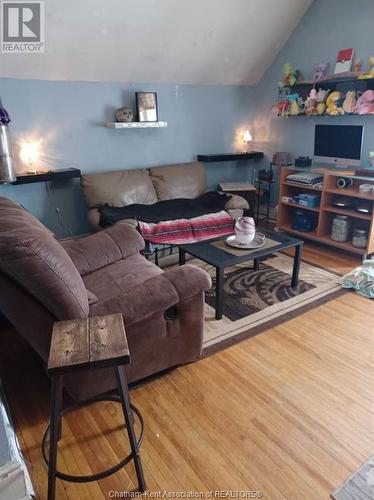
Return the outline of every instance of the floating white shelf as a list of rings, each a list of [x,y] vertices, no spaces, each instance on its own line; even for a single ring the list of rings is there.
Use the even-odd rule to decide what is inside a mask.
[[[167,122],[163,121],[159,121],[155,122],[107,122],[106,125],[107,128],[118,129],[145,128],[164,128],[168,126]]]

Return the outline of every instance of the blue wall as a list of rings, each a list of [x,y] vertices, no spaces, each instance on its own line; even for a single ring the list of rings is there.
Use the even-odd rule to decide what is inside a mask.
[[[290,62],[294,69],[300,69],[305,79],[312,79],[314,63],[330,62],[328,73],[334,73],[336,54],[341,48],[355,47],[355,54],[363,63],[363,70],[368,69],[368,57],[374,55],[374,46],[372,42],[374,15],[374,2],[370,0],[315,0],[255,90],[256,116],[253,127],[258,146],[265,151],[270,160],[274,151],[289,151],[293,156],[306,155],[313,156],[314,127],[316,123],[331,124],[364,124],[365,134],[363,152],[363,165],[368,166],[368,152],[374,149],[374,116],[306,117],[274,118],[270,112],[272,105],[276,103],[277,85],[282,78],[283,63]]]
[[[370,150],[374,150],[374,116],[304,117],[277,119],[272,116],[270,110],[277,98],[277,85],[282,75],[283,63],[289,62],[303,73],[305,78],[312,78],[314,63],[330,61],[330,73],[334,69],[336,54],[340,48],[353,47],[367,69],[367,58],[374,53],[374,47],[371,41],[374,16],[374,2],[370,0],[315,0],[257,87],[173,85],[159,85],[50,82],[0,79],[0,94],[13,119],[11,126],[15,143],[33,135],[44,140],[43,150],[48,164],[56,168],[70,166],[78,167],[84,172],[103,171],[113,169],[146,167],[161,164],[190,161],[194,159],[197,153],[222,152],[240,149],[237,139],[238,129],[248,126],[254,135],[254,148],[265,151],[268,158],[262,163],[266,166],[274,151],[290,151],[294,156],[313,155],[314,124],[318,123],[365,124],[364,164]],[[66,236],[71,231],[74,235],[88,232],[85,207],[78,182],[51,185],[53,202],[60,208],[65,227],[61,227],[44,185],[0,186],[0,193],[22,203],[60,236]],[[134,94],[136,90],[158,91],[159,117],[169,123],[168,129],[130,130],[110,130],[103,127],[103,122],[112,120],[115,108],[125,105],[134,105]],[[211,188],[222,180],[245,180],[250,178],[250,166],[231,164],[212,164],[207,171]]]
[[[41,149],[45,157],[40,166],[51,166],[55,168],[76,167],[85,172],[92,172],[128,168],[139,168],[171,163],[193,161],[198,153],[206,153],[230,151],[241,146],[236,142],[238,131],[253,121],[253,89],[247,87],[227,86],[158,85],[58,82],[0,79],[0,95],[12,118],[11,130],[18,167],[24,168],[18,157],[18,145],[28,138],[43,139]],[[79,182],[50,183],[53,204],[47,194],[45,184],[32,184],[16,186],[0,186],[0,195],[7,196],[21,203],[61,237],[66,236],[70,233],[81,234],[88,232],[85,207],[80,190]],[[134,95],[137,90],[156,91],[158,95],[159,119],[168,121],[168,129],[112,130],[103,126],[106,121],[113,121],[115,109],[126,104],[135,108]],[[214,164],[208,167],[209,184],[212,188],[220,181],[232,179],[247,179],[250,173],[247,165],[231,164]],[[63,226],[59,223],[54,204],[60,208]]]

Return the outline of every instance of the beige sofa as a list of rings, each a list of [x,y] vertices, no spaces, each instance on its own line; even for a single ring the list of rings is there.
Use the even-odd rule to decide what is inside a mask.
[[[168,165],[155,167],[148,169],[124,170],[113,171],[82,175],[81,182],[83,193],[88,209],[88,217],[91,227],[96,231],[102,229],[99,225],[99,214],[98,207],[105,205],[120,207],[135,203],[146,204],[152,204],[159,201],[177,198],[195,198],[208,190],[205,166],[200,162],[191,163]],[[233,195],[226,205],[226,210],[235,218],[241,215],[245,209],[249,208],[247,201],[237,195]],[[131,225],[136,223],[132,220],[128,220]]]

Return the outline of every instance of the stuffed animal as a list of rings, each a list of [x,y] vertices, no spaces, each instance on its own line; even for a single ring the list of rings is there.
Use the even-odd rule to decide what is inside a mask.
[[[372,151],[370,152],[369,153],[370,163],[373,168],[374,166],[374,152]]]
[[[317,105],[317,111],[318,115],[323,115],[326,109],[326,104],[325,102],[330,91],[330,89],[326,90],[319,89],[316,95]]]
[[[368,90],[362,93],[358,91],[358,97],[357,102],[354,108],[354,113],[356,113],[360,115],[373,114],[374,114],[374,90]]]
[[[371,56],[369,59],[369,63],[371,67],[370,71],[366,73],[364,73],[358,76],[358,79],[367,79],[374,78],[374,56]]]
[[[344,111],[341,106],[342,102],[342,97],[343,97],[342,93],[338,91],[334,91],[327,97],[326,104],[327,108],[326,109],[326,114],[334,116],[344,114]]]
[[[312,88],[309,95],[306,100],[305,103],[305,109],[304,111],[305,115],[309,116],[313,116],[318,114],[317,111],[317,92],[315,88]]]
[[[315,82],[319,81],[325,77],[325,73],[327,69],[329,63],[319,63],[314,65],[314,74],[313,81]]]
[[[342,107],[343,107],[344,112],[349,114],[353,113],[356,105],[357,100],[356,99],[356,92],[354,91],[348,91],[346,94]]]
[[[299,94],[295,93],[287,96],[287,100],[288,100],[290,104],[289,107],[289,114],[293,116],[296,116],[300,114],[301,109],[300,109],[298,100],[299,98]]]
[[[276,117],[283,117],[288,116],[289,112],[289,108],[290,104],[289,100],[285,100],[278,102],[276,105],[272,106],[271,110]]]
[[[286,63],[283,67],[283,81],[279,83],[279,87],[282,88],[289,86],[291,86],[291,87],[296,83],[297,79],[297,72],[294,72],[290,63]]]

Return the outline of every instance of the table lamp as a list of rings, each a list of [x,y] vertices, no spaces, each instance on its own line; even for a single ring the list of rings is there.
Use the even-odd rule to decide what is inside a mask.
[[[20,158],[24,163],[28,164],[29,168],[28,174],[37,175],[38,171],[35,167],[35,162],[38,160],[39,156],[38,148],[37,144],[29,141],[26,141],[22,146],[20,152]]]
[[[249,130],[245,130],[243,133],[243,138],[242,136],[243,141],[246,146],[246,150],[248,150],[248,144],[253,141],[252,136]]]

